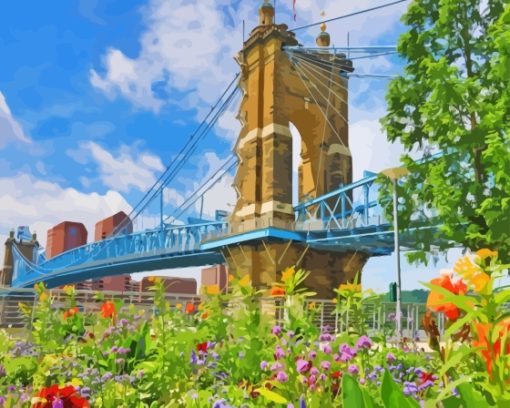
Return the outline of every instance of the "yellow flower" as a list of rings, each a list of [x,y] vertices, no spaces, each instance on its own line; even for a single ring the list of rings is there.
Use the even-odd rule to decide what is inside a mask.
[[[70,384],[76,388],[77,387],[83,385],[83,381],[81,379],[77,378],[73,378],[70,382]]]
[[[314,310],[316,307],[316,303],[314,302],[312,302],[308,304],[308,309],[310,310]]]
[[[333,298],[332,301],[333,304],[337,304],[338,301],[337,298]]]
[[[457,274],[461,276],[463,280],[467,282],[471,286],[473,286],[475,291],[478,292],[482,291],[490,280],[490,276],[483,271],[479,266],[474,263],[470,256],[466,255],[457,261],[454,266],[454,270]]]
[[[230,274],[228,276],[228,281],[231,282],[235,279],[234,275]]]
[[[245,287],[249,285],[250,283],[250,277],[249,275],[245,275],[239,282],[239,284],[241,287]]]
[[[361,284],[347,283],[345,284],[340,284],[339,286],[339,290],[343,291],[360,292],[361,292]]]
[[[211,285],[207,285],[206,288],[206,293],[209,295],[217,295],[221,292],[220,291],[219,285],[215,284]]]
[[[74,289],[75,289],[73,285],[67,285],[65,286],[64,286],[63,290],[66,295],[70,296],[74,294]]]
[[[182,304],[180,303],[178,303],[175,305],[176,309],[182,309]]]
[[[147,278],[148,282],[154,283],[155,282],[155,278],[154,276],[150,276]]]
[[[285,282],[291,279],[295,273],[295,269],[294,266],[290,266],[292,267],[287,268],[283,271],[282,272],[282,279],[281,277],[282,282]]]
[[[48,296],[47,292],[42,292],[39,296],[39,300],[42,301],[44,301],[48,299]]]

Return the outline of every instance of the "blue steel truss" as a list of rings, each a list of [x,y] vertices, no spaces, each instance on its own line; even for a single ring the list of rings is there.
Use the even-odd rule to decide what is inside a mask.
[[[111,238],[96,242],[68,251],[48,260],[40,256],[35,264],[28,261],[14,245],[13,253],[14,257],[13,287],[29,287],[41,281],[51,287],[111,275],[161,269],[217,264],[224,262],[223,249],[228,246],[258,240],[272,240],[301,242],[314,248],[340,252],[361,251],[373,256],[390,254],[394,247],[392,226],[384,216],[383,211],[377,200],[380,185],[376,183],[377,175],[367,172],[363,179],[302,203],[295,207],[295,222],[284,229],[271,226],[260,226],[253,230],[242,232],[232,229],[226,221],[191,223],[187,225],[165,225],[159,228],[128,234],[117,235]],[[421,220],[414,218],[417,226],[401,235],[402,246],[412,247],[417,243],[416,231],[431,228],[431,218]]]

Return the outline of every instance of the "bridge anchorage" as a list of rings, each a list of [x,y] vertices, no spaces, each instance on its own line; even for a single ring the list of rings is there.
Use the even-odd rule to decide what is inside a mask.
[[[338,49],[329,47],[330,38],[323,23],[314,48],[302,47],[285,24],[274,24],[274,9],[267,1],[260,9],[259,25],[253,30],[236,58],[240,67],[237,84],[242,94],[238,117],[243,125],[234,149],[235,155],[224,163],[218,178],[238,162],[234,184],[238,198],[232,213],[228,217],[210,221],[191,219],[187,225],[175,225],[182,213],[163,219],[163,192],[195,150],[197,144],[214,124],[225,107],[233,100],[236,90],[228,92],[235,83],[235,79],[219,99],[218,110],[212,109],[208,123],[193,135],[178,156],[185,159],[169,166],[129,216],[132,222],[150,202],[157,202],[161,198],[161,223],[155,228],[132,232],[121,226],[111,237],[70,250],[49,259],[37,255],[35,236],[28,247],[11,236],[6,245],[8,268],[4,268],[2,283],[16,288],[29,287],[41,281],[51,287],[104,276],[160,269],[207,265],[227,262],[230,269],[242,275],[249,274],[255,286],[264,287],[279,279],[282,270],[292,265],[312,271],[306,285],[320,297],[328,297],[340,283],[352,280],[370,256],[387,255],[393,251],[393,237],[390,225],[377,201],[376,175],[367,173],[362,180],[352,182],[352,158],[349,146],[348,123],[348,77],[354,70],[352,60]],[[293,158],[292,127],[296,127],[301,139],[297,206],[293,202]],[[357,49],[352,52],[388,52],[387,48],[370,50],[366,47]],[[412,243],[412,237],[403,235],[403,245]],[[193,205],[193,200],[183,208]]]

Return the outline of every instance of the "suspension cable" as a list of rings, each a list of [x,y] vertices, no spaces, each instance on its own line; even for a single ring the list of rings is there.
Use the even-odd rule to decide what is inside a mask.
[[[237,158],[231,154],[217,170],[197,189],[178,207],[174,211],[171,215],[167,216],[164,221],[166,222],[168,219],[173,218],[174,220],[178,219],[181,215],[216,183],[225,174],[235,165],[237,164]],[[220,174],[217,180],[216,180],[201,194],[199,194],[202,189],[218,175]],[[224,170],[227,166],[228,168]],[[178,215],[174,214],[178,213]]]
[[[402,3],[409,0],[399,0],[393,2],[384,4],[355,12],[337,17],[325,20],[315,23],[304,25],[288,30],[292,32],[320,25],[322,24],[347,18],[362,14],[373,11],[385,8]]]

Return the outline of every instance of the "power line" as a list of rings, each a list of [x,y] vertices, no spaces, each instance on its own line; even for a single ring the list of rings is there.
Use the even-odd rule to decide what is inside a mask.
[[[291,32],[303,29],[320,25],[320,24],[347,18],[373,11],[385,8],[402,3],[409,0],[399,0],[393,2],[370,8],[348,14],[334,18],[329,19],[325,20],[315,23],[309,24],[288,30]]]

